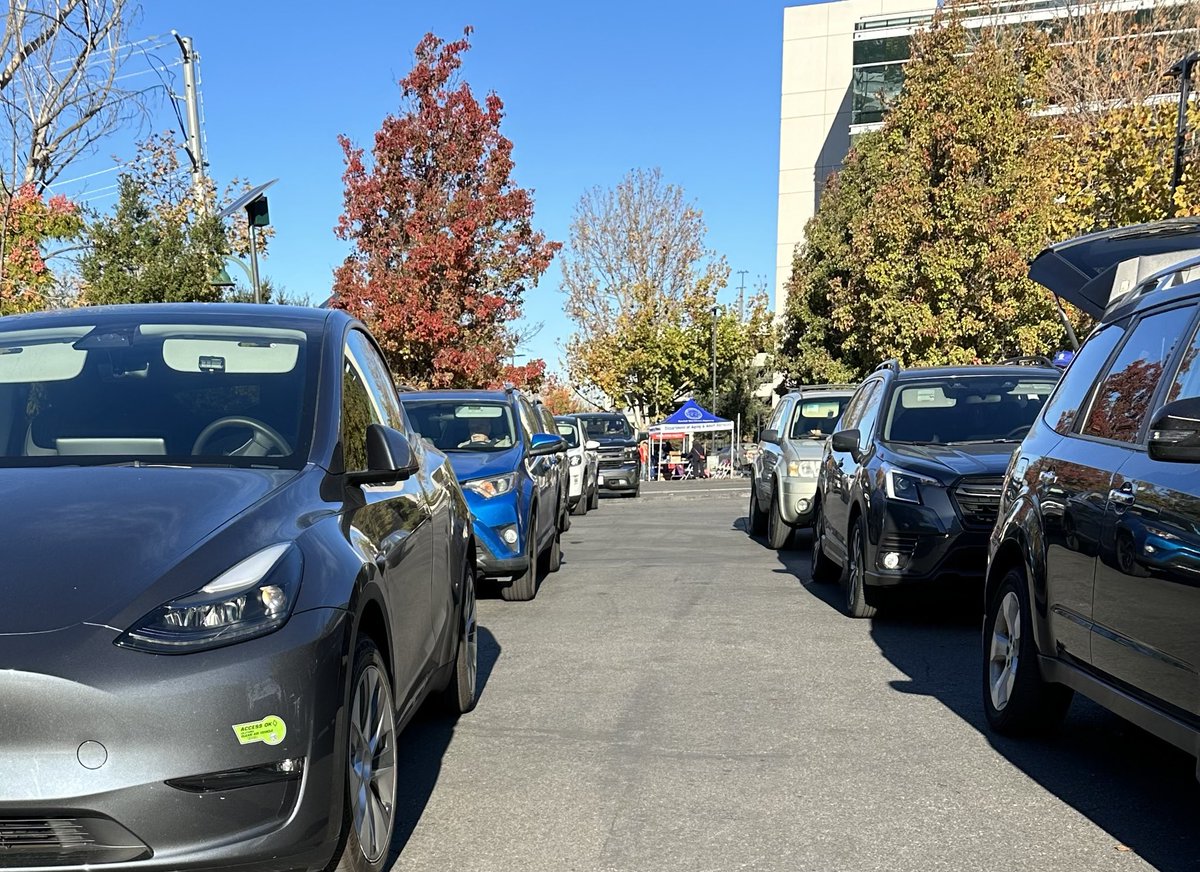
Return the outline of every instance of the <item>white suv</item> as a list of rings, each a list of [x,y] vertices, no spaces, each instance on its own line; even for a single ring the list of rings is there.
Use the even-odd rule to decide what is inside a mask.
[[[569,504],[572,515],[584,515],[590,510],[598,507],[598,455],[599,443],[588,439],[582,422],[577,417],[555,417],[559,433],[567,443],[567,455],[569,466]]]

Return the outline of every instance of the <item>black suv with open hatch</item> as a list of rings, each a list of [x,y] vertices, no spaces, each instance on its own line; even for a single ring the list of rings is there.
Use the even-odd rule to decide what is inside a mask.
[[[1105,231],[1050,247],[1033,261],[1030,276],[1099,321],[1014,457],[1004,485],[998,521],[991,538],[983,633],[982,696],[987,720],[997,732],[1018,733],[1048,728],[1062,720],[1075,690],[1194,755],[1200,747],[1200,404],[1200,222],[1190,219]]]

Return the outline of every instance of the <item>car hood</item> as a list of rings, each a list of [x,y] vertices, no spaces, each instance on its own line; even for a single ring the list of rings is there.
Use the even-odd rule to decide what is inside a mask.
[[[801,459],[820,459],[823,455],[827,439],[794,439],[788,441],[788,445],[789,453]]]
[[[1018,442],[952,445],[904,445],[889,443],[888,447],[893,462],[898,466],[927,474],[948,483],[962,476],[993,475],[1000,476],[1004,474]]]
[[[210,468],[119,467],[0,468],[0,535],[3,570],[0,574],[0,635],[47,632],[102,618],[117,612],[151,587],[204,538],[297,474],[291,471]]]
[[[1054,244],[1041,251],[1030,263],[1029,277],[1062,299],[1094,318],[1100,318],[1110,303],[1156,272],[1200,254],[1200,218],[1180,218],[1146,224],[1104,230]]]
[[[620,437],[613,438],[613,437],[604,438],[588,437],[599,443],[601,449],[605,449],[631,447],[635,447],[637,443],[632,438]]]
[[[516,469],[522,455],[522,450],[520,445],[507,450],[495,452],[453,450],[446,452],[457,478],[461,482],[508,473]]]

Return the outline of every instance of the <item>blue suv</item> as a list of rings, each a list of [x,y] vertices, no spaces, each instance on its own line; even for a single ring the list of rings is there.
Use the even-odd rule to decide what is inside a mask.
[[[545,432],[532,402],[516,389],[497,390],[408,391],[401,394],[402,403],[415,430],[447,456],[463,490],[474,519],[479,574],[502,584],[501,595],[506,600],[531,600],[536,594],[540,574],[557,571],[560,561],[560,463],[567,446],[559,434]]]

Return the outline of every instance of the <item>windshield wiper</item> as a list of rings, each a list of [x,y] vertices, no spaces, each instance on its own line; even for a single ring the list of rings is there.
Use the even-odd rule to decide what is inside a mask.
[[[960,445],[983,444],[998,444],[1017,443],[1023,440],[1008,438],[995,438],[991,439],[986,439],[964,440],[951,441],[942,443],[946,445]]]

